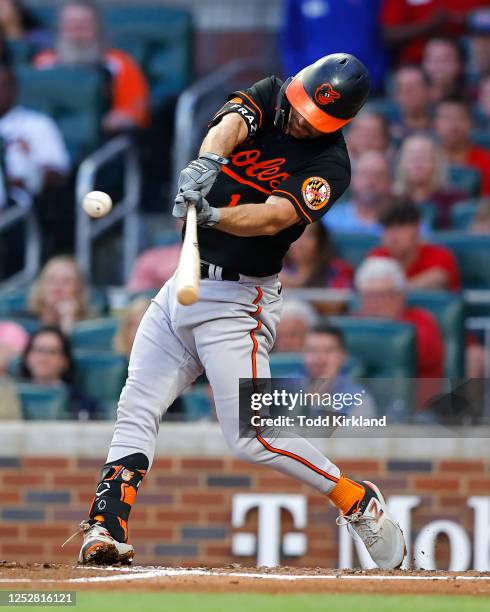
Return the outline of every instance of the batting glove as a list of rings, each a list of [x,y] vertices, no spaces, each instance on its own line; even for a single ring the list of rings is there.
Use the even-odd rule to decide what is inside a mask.
[[[209,202],[205,199],[200,191],[190,190],[178,194],[175,199],[172,213],[174,217],[185,220],[187,216],[187,209],[190,204],[195,205],[197,214],[197,225],[204,227],[212,227],[219,221],[220,217],[219,209],[210,206]]]
[[[218,175],[222,165],[229,164],[226,158],[210,153],[205,153],[197,159],[190,162],[187,167],[181,171],[178,181],[178,191],[181,192],[192,190],[201,192],[204,197],[211,189]]]

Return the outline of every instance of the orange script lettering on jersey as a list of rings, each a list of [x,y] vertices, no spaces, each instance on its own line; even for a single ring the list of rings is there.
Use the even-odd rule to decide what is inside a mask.
[[[286,158],[278,158],[267,160],[259,161],[262,153],[258,150],[241,151],[231,155],[231,162],[233,166],[240,167],[245,169],[245,173],[248,177],[252,177],[262,182],[268,183],[272,189],[277,187],[281,182],[289,177],[288,172],[281,172],[283,166],[286,162]]]

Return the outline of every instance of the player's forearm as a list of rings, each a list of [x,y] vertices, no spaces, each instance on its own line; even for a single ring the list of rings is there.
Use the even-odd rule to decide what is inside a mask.
[[[224,157],[228,157],[236,146],[240,144],[247,138],[248,132],[245,122],[238,114],[232,113],[224,116],[218,124],[211,128],[204,139],[200,149],[200,155],[208,152],[216,154]]]
[[[270,203],[261,203],[259,204],[246,204],[230,208],[219,208],[220,218],[219,222],[214,227],[219,230],[233,235],[244,237],[250,237],[264,235],[273,235],[298,221],[296,214],[291,204],[291,210],[285,209]]]

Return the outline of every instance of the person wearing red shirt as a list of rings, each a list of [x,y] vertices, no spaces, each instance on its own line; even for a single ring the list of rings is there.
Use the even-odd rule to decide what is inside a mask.
[[[399,50],[401,62],[420,62],[425,42],[432,36],[447,36],[454,37],[462,35],[465,30],[464,26],[467,15],[476,8],[488,7],[488,0],[384,0],[381,15],[381,21],[385,40],[388,45]]]
[[[421,215],[419,209],[411,203],[400,203],[385,212],[380,218],[380,222],[384,229],[382,237],[382,245],[373,249],[368,253],[368,257],[385,257],[392,258],[400,264],[407,278],[407,284],[410,289],[446,289],[459,292],[461,285],[459,271],[455,257],[450,250],[442,246],[422,242],[420,234],[420,225]]]
[[[423,308],[407,307],[405,293],[407,287],[406,276],[401,266],[396,260],[384,257],[368,257],[357,270],[355,277],[355,286],[359,293],[360,303],[360,309],[357,315],[369,317],[379,317],[412,324],[415,328],[416,342],[416,378],[440,379],[443,375],[444,351],[444,340],[435,318]]]
[[[449,99],[443,101],[437,106],[434,121],[434,128],[442,146],[444,154],[449,165],[470,167],[479,171],[481,176],[481,195],[490,195],[490,150],[473,144],[471,140],[472,120],[471,110],[464,101],[457,99]]]

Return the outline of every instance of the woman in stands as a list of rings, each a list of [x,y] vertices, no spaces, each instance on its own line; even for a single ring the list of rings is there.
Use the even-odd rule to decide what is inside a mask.
[[[89,315],[87,288],[81,272],[75,259],[69,256],[56,256],[46,263],[40,275],[39,279],[33,287],[29,298],[28,311],[30,315],[36,317],[44,325],[56,325],[66,334],[70,333],[75,323]]]
[[[328,231],[322,223],[315,223],[306,227],[302,236],[292,244],[286,257],[285,264],[280,276],[283,287],[323,287],[343,289],[352,287],[353,270],[349,264],[338,258],[334,257],[333,250]]]
[[[464,200],[467,196],[462,192],[448,186],[447,175],[447,169],[437,143],[428,136],[421,134],[416,134],[405,139],[400,150],[396,172],[397,178],[395,189],[400,196],[409,198],[412,202],[421,208],[422,217],[434,228],[447,228],[450,224],[450,209],[458,201]]]
[[[58,386],[65,385],[70,395],[70,413],[73,418],[83,420],[96,417],[98,412],[98,404],[95,399],[79,391],[75,383],[75,367],[70,343],[67,337],[56,326],[45,326],[33,333],[30,338],[21,360],[19,375],[22,380],[48,386]]]

